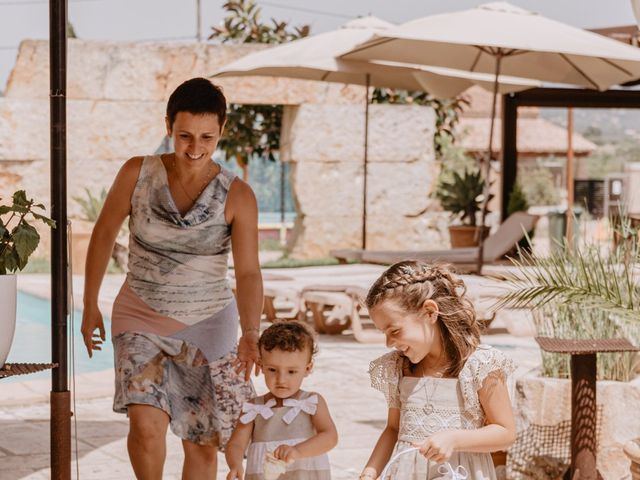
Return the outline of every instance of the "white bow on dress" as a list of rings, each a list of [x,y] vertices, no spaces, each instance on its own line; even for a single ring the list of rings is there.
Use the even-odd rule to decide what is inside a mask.
[[[283,401],[283,406],[292,407],[283,417],[283,421],[288,424],[291,424],[301,410],[310,415],[314,415],[317,409],[318,399],[318,395],[312,395],[304,399],[300,400],[290,398]]]
[[[247,424],[254,420],[259,415],[263,417],[266,420],[270,418],[274,415],[272,409],[276,404],[276,399],[271,399],[264,404],[256,404],[245,402],[242,407],[242,412],[246,413],[240,417],[240,421],[244,424]]]

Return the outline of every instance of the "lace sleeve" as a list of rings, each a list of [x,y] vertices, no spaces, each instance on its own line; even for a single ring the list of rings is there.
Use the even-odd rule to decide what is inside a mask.
[[[400,403],[399,382],[401,375],[401,366],[402,360],[398,352],[390,352],[374,360],[370,363],[369,372],[372,387],[377,390],[381,391],[385,395],[389,408],[400,408]]]
[[[495,372],[502,376],[508,382],[509,377],[515,371],[515,367],[511,359],[495,348],[485,345],[480,345],[478,348],[468,359],[459,375],[459,379],[461,387],[465,408],[477,414],[481,414],[481,407],[477,391],[481,389],[487,377],[493,372]]]

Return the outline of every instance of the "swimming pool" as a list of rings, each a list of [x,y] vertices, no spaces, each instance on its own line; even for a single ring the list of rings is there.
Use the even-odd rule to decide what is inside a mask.
[[[7,362],[18,362],[49,363],[51,359],[51,308],[49,300],[42,299],[22,292],[18,292],[16,326],[14,338]],[[75,310],[74,316],[75,322],[75,331],[74,340],[76,373],[85,373],[113,368],[113,349],[109,337],[110,323],[108,318],[104,318],[107,338],[102,351],[94,352],[93,358],[89,358],[80,333],[82,314],[81,310]],[[51,373],[46,371],[26,376],[16,376],[3,380],[3,384],[13,381],[24,381],[33,379],[50,377]],[[69,347],[69,356],[72,351]]]

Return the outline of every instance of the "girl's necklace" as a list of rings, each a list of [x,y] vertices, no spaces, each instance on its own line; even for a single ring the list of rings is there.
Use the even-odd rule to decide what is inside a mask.
[[[188,192],[182,183],[176,167],[175,156],[173,157],[172,167],[175,173],[175,175],[179,185],[184,193],[191,202],[195,202],[197,198],[199,198],[202,193],[206,187],[209,183],[212,170],[212,162],[209,162],[209,167],[207,171],[207,174],[197,195],[193,198]]]
[[[425,406],[424,410],[427,415],[431,415],[435,410],[433,403],[433,399],[435,395],[437,388],[439,384],[438,380],[444,376],[444,371],[439,371],[434,375],[429,377],[425,377],[424,367],[422,363],[420,365],[421,378],[423,382],[423,387],[425,394]],[[429,382],[433,387],[430,396],[428,391],[425,379],[432,380]]]

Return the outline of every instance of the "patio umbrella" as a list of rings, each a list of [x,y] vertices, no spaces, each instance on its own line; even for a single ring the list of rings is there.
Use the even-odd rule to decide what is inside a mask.
[[[340,58],[364,61],[388,61],[439,66],[474,72],[493,73],[495,80],[489,143],[485,167],[485,204],[482,209],[481,228],[486,218],[496,99],[498,91],[498,76],[502,74],[604,90],[611,86],[640,78],[640,50],[594,33],[561,23],[503,2],[492,2],[468,10],[429,16],[408,22],[392,29],[376,32],[372,38]],[[481,234],[477,270],[483,267],[483,239]]]
[[[375,62],[344,60],[336,58],[349,51],[375,34],[393,28],[393,24],[375,17],[369,16],[350,21],[336,30],[297,40],[272,48],[248,55],[219,69],[211,76],[218,77],[247,76],[272,76],[363,85],[367,87],[365,98],[365,129],[363,175],[363,208],[362,249],[366,248],[367,191],[369,86],[421,91],[425,90],[437,98],[452,98],[476,83],[488,88],[493,86],[493,76],[443,68],[433,68],[416,65],[407,65],[394,62]],[[538,86],[539,82],[518,78],[500,77],[499,82],[501,90],[512,92]]]

